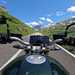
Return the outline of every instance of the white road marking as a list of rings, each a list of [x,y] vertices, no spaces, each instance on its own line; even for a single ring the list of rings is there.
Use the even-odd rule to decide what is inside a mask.
[[[67,50],[61,46],[57,44],[55,44],[56,46],[60,48],[65,52],[74,58],[75,58],[75,54],[72,53]],[[52,42],[52,40],[50,39],[48,40]]]
[[[57,46],[67,53],[74,58],[75,58],[75,55],[67,50],[61,46],[57,44],[56,43]]]
[[[18,51],[7,61],[4,65],[0,67],[0,71],[1,71],[9,64],[20,54],[23,50],[22,49],[18,49],[20,50]]]

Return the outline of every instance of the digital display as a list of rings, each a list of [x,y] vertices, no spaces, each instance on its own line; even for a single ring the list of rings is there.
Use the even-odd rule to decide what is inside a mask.
[[[47,36],[43,36],[35,35],[37,36],[33,35],[35,36],[30,36],[30,44],[35,45],[48,44],[49,42],[49,37]]]

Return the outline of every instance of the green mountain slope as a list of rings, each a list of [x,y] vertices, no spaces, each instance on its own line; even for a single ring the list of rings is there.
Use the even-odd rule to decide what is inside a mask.
[[[64,32],[65,26],[50,26],[52,27],[45,28],[41,30],[41,34],[42,33],[45,35],[50,36],[48,37],[52,38],[52,35],[55,34],[62,32]]]
[[[52,39],[53,38],[52,35],[55,34],[61,33],[65,31],[66,26],[74,22],[75,24],[75,18],[70,18],[70,19],[63,21],[59,23],[55,23],[57,24],[53,26],[51,26],[47,28],[42,29],[41,32],[42,33],[45,35],[47,35]],[[68,36],[66,37],[72,37],[70,36],[75,37],[75,25],[73,26],[71,26],[68,30]],[[68,50],[74,54],[75,54],[75,46],[64,44],[66,45],[62,45],[64,48]]]
[[[9,24],[10,28],[10,32],[19,33],[23,34],[21,35],[26,35],[30,34],[34,32],[34,29],[28,26],[19,20],[15,17],[11,15],[2,7],[0,7],[0,15],[3,15],[8,18],[7,23]],[[6,32],[6,28],[7,30],[6,26],[7,25],[0,25],[0,32]]]
[[[75,18],[71,18],[69,19],[68,19],[64,21],[54,24],[56,25],[50,26],[47,28],[45,28],[41,29],[41,33],[43,33],[44,35],[48,35],[51,39],[53,34],[61,33],[65,31],[67,25],[72,24],[70,23],[75,22]],[[73,26],[71,26],[68,30],[68,36],[75,36],[75,25]]]

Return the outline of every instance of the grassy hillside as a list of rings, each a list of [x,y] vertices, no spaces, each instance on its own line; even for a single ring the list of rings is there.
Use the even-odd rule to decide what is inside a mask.
[[[7,23],[8,23],[10,27],[10,31],[16,33],[21,33],[22,35],[26,35],[30,34],[34,32],[34,29],[33,29],[22,22],[15,17],[9,14],[4,8],[0,7],[0,15],[3,15],[9,19],[8,21],[7,19]],[[0,25],[0,32],[6,32],[6,28],[7,30],[6,26],[7,25]]]
[[[51,39],[52,37],[52,35],[57,33],[64,32],[64,29],[67,27],[60,25],[54,25],[56,26],[52,26],[47,28],[42,29],[41,32],[42,33],[45,35],[48,35]]]
[[[66,26],[70,24],[69,22],[73,20],[74,22],[75,20],[75,19],[69,19],[71,20],[67,20],[63,22],[57,23],[56,25],[52,26],[51,26],[47,28],[42,29],[41,32],[42,33],[45,35],[48,35],[52,40],[53,36],[52,38],[53,34],[61,33],[65,31]],[[68,30],[68,36],[66,37],[72,37],[70,36],[75,37],[75,25],[73,26],[71,26]],[[65,47],[64,48],[75,54],[75,46],[65,45],[67,44],[61,46]]]
[[[66,21],[58,23],[57,23],[53,26],[48,26],[50,27],[41,29],[41,33],[45,34],[43,35],[48,35],[51,39],[53,35],[53,34],[62,33],[64,33],[67,26],[68,25],[70,24],[68,19],[67,21],[66,19]],[[75,25],[73,26],[71,26],[68,30],[68,36],[72,36],[75,37]],[[75,19],[73,19],[74,22],[75,20]],[[71,20],[72,22],[72,19],[70,19]]]

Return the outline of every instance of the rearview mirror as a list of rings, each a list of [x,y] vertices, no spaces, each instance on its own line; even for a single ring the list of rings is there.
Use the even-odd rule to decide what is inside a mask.
[[[64,37],[66,37],[65,33],[64,32],[60,32],[62,33],[53,34],[53,38],[54,40],[59,39],[64,39]]]

